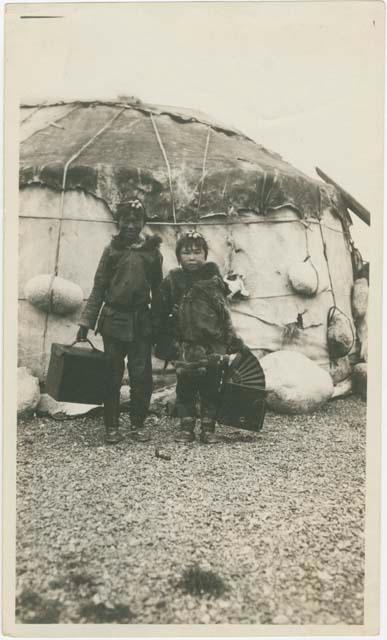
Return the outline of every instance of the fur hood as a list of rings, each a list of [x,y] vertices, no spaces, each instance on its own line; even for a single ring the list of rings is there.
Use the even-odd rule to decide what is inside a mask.
[[[162,242],[162,238],[157,234],[153,235],[140,234],[138,242],[128,245],[118,234],[112,237],[111,246],[115,249],[121,250],[130,246],[131,248],[136,249],[140,249],[148,251],[158,250]]]

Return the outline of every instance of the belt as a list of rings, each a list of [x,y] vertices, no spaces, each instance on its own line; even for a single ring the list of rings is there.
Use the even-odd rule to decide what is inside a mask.
[[[105,306],[108,308],[118,311],[125,312],[136,312],[141,311],[146,309],[150,309],[148,304],[144,304],[136,307],[129,307],[129,306],[112,303],[107,303]]]

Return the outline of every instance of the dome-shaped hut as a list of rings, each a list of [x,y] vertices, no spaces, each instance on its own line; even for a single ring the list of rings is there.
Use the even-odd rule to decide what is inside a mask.
[[[148,230],[161,236],[165,271],[176,266],[174,247],[177,235],[184,229],[194,227],[204,233],[210,245],[210,258],[217,262],[224,275],[232,272],[243,277],[248,296],[235,296],[230,303],[236,328],[253,351],[260,354],[285,348],[300,351],[320,365],[328,368],[327,323],[329,309],[335,304],[352,322],[351,295],[353,279],[349,230],[350,221],[346,207],[335,188],[305,175],[237,130],[212,121],[202,114],[186,110],[123,101],[119,102],[80,102],[21,107],[20,185],[19,361],[42,379],[46,371],[51,342],[71,342],[81,309],[80,300],[88,297],[99,256],[115,230],[115,208],[120,199],[137,196],[144,202],[148,219]],[[53,295],[54,275],[68,281],[70,298],[71,285],[78,285],[77,303],[56,305]],[[35,276],[47,275],[36,284],[45,290],[32,294]],[[48,286],[50,295],[42,304]]]

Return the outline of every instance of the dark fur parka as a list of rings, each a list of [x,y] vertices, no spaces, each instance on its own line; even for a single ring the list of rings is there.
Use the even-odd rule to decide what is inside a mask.
[[[162,256],[159,249],[162,240],[158,235],[150,236],[140,236],[139,242],[132,244],[126,243],[118,234],[112,238],[111,242],[105,247],[95,274],[94,285],[81,317],[80,324],[95,329],[97,319],[103,307],[98,324],[98,332],[127,341],[135,339],[137,331],[142,335],[148,335],[151,331],[149,311],[149,305],[155,303],[162,280]]]

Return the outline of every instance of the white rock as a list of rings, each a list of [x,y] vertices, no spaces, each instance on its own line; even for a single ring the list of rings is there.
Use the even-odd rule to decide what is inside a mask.
[[[284,625],[289,623],[289,622],[288,618],[285,615],[281,614],[277,614],[273,619],[273,624]]]
[[[356,324],[356,328],[358,340],[360,344],[360,358],[366,362],[368,361],[368,313],[363,318],[359,319]]]
[[[122,385],[120,391],[120,403],[123,404],[129,402],[130,398],[130,387],[127,385]]]
[[[172,417],[176,417],[176,389],[174,384],[173,386],[169,386],[153,393],[151,401],[152,405],[161,406],[165,407],[166,414]]]
[[[48,274],[43,274],[34,277],[27,282],[25,290],[25,294],[28,301],[35,306],[45,311],[49,311],[59,315],[64,315],[76,311],[82,303],[83,299],[83,292],[80,286],[66,279]]]
[[[340,382],[336,385],[334,387],[334,391],[331,397],[331,399],[341,398],[351,394],[352,392],[352,378],[350,377]]]
[[[40,390],[38,378],[32,376],[28,369],[25,367],[19,367],[17,371],[17,410],[18,414],[35,410],[40,398]]]
[[[368,299],[369,287],[368,282],[366,278],[358,278],[354,283],[352,291],[352,309],[353,315],[355,319],[359,318],[363,318],[367,312],[368,304]]]
[[[330,362],[330,374],[332,378],[334,385],[336,385],[345,380],[351,375],[352,367],[348,356]]]
[[[294,264],[289,268],[288,277],[293,289],[298,293],[307,296],[312,296],[317,293],[318,285],[318,274],[310,259]]]
[[[355,330],[349,317],[339,309],[336,307],[332,307],[328,315],[328,321],[327,338],[329,352],[332,359],[336,359],[347,356],[353,346],[355,339]]]
[[[175,402],[176,398],[175,385],[174,385],[159,390],[152,394],[152,403],[156,402],[164,404],[168,404],[170,402]]]
[[[260,362],[264,371],[266,379],[267,397],[267,405],[276,412],[294,414],[311,412],[329,400],[333,393],[333,384],[330,374],[304,355],[293,351],[281,350],[265,356]]]
[[[37,413],[41,415],[51,415],[51,416],[60,411],[62,411],[62,407],[61,403],[52,398],[49,394],[44,393],[41,394],[39,402],[36,409]]]

